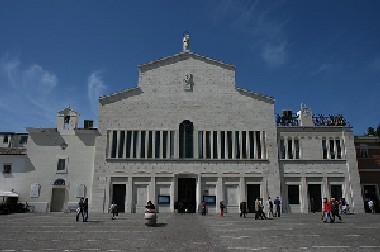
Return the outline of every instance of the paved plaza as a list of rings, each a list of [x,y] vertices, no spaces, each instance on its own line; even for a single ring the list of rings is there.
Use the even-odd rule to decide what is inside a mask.
[[[145,227],[143,214],[120,214],[117,220],[112,221],[110,214],[90,214],[89,222],[76,222],[74,213],[28,213],[0,216],[0,251],[129,251],[324,251],[380,251],[380,215],[363,214],[349,215],[343,215],[343,221],[335,223],[322,223],[318,214],[285,214],[278,218],[264,221],[254,220],[252,213],[246,218],[240,218],[238,214],[228,214],[224,217],[213,215],[204,216],[192,215],[159,214],[158,225],[154,227]]]

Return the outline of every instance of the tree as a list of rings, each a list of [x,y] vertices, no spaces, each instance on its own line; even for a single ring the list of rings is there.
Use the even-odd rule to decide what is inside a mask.
[[[375,134],[374,128],[373,127],[369,127],[368,130],[367,134],[368,132],[368,136],[374,136]]]
[[[375,133],[376,136],[380,136],[380,122]]]

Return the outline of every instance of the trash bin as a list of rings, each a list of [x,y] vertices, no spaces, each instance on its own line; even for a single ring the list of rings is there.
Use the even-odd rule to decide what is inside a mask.
[[[153,226],[156,225],[157,218],[156,211],[154,204],[148,202],[147,207],[146,205],[145,218],[145,225],[149,226]]]

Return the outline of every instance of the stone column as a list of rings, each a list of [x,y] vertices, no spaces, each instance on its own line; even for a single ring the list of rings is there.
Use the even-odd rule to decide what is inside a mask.
[[[207,151],[206,144],[207,135],[206,132],[208,131],[203,131],[203,159],[206,159],[207,155]]]
[[[126,131],[124,131],[124,138],[122,139],[122,143],[123,149],[122,156],[121,158],[125,159],[126,157]]]
[[[250,142],[249,131],[246,131],[246,145],[247,159],[251,159],[250,154]]]
[[[198,159],[198,131],[194,131],[194,137],[193,152],[194,156],[193,157],[194,159]]]
[[[126,212],[132,213],[134,209],[133,202],[133,178],[132,176],[128,176],[127,189],[127,196],[126,203],[127,201],[126,208]]]
[[[288,152],[288,144],[289,138],[288,137],[284,137],[284,141],[285,153],[285,159],[289,159]]]
[[[152,159],[153,159],[157,158],[155,156],[155,147],[156,135],[156,131],[152,131]]]
[[[210,131],[210,140],[211,154],[211,158],[212,160],[214,158],[213,153],[214,155],[213,147],[214,149],[213,142],[214,144],[213,139],[213,131]]]
[[[301,180],[301,212],[303,213],[307,213],[308,211],[308,203],[307,190],[308,188],[307,183],[307,179],[306,177],[302,177]]]
[[[107,158],[111,158],[112,144],[112,139],[113,139],[112,135],[112,131],[108,130],[107,133]]]
[[[329,198],[328,182],[328,181],[327,177],[323,177],[322,180],[322,198]]]
[[[217,185],[216,202],[217,200],[216,205],[216,213],[218,213],[220,209],[219,208],[219,203],[220,201],[224,201],[223,188],[223,179],[220,174],[217,181]]]
[[[240,202],[244,201],[247,202],[246,191],[245,177],[243,176],[241,176],[240,179]]]
[[[145,154],[145,158],[146,160],[148,156],[149,146],[149,131],[144,131],[146,132],[145,135],[145,152],[144,156]]]
[[[147,200],[151,200],[153,204],[157,204],[156,189],[156,179],[155,174],[152,174],[150,183],[149,194],[149,199]]]
[[[197,208],[197,213],[199,213],[201,209],[200,210],[200,205],[202,201],[202,179],[201,174],[199,174],[197,175],[197,179],[196,196],[197,207],[196,210]]]
[[[179,158],[179,148],[178,144],[179,132],[180,131],[176,130],[174,132],[174,158],[177,159]]]
[[[240,159],[244,158],[243,157],[243,150],[242,141],[243,143],[242,138],[242,134],[243,136],[242,131],[239,131],[239,146],[240,150],[239,148],[240,154]]]
[[[259,144],[256,136],[257,132],[256,134],[257,131],[255,131],[253,132],[254,136],[254,148],[255,146],[254,151],[254,159],[258,159],[258,148]]]

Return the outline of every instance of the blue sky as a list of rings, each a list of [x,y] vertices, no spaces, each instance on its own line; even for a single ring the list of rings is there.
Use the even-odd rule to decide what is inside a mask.
[[[331,0],[307,1],[299,0],[279,1],[238,1],[176,1],[172,0],[152,1],[81,1],[19,1],[1,0],[0,8],[0,131],[25,132],[25,127],[55,127],[56,113],[69,105],[81,114],[81,126],[84,119],[97,119],[97,97],[136,86],[138,77],[137,65],[182,51],[182,34],[188,30],[191,37],[191,51],[231,64],[236,65],[236,86],[276,98],[275,111],[280,113],[285,107],[297,112],[301,103],[305,103],[316,113],[342,113],[350,123],[356,135],[361,135],[371,126],[376,128],[380,120],[380,1],[337,1]]]

